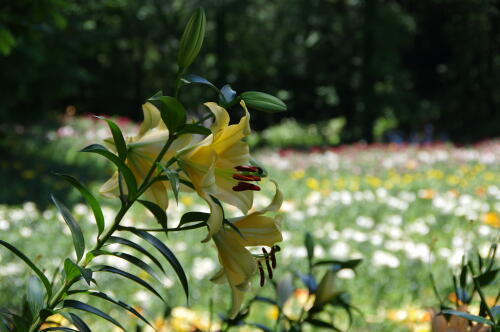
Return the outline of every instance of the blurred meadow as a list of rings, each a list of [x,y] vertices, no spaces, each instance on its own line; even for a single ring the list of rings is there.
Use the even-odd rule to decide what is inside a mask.
[[[71,236],[50,200],[50,192],[65,200],[87,235],[93,234],[95,226],[90,211],[77,192],[52,172],[72,174],[96,192],[113,170],[105,160],[77,151],[110,136],[106,125],[91,115],[110,115],[126,134],[136,134],[141,116],[140,105],[159,89],[169,90],[165,77],[174,77],[176,41],[191,10],[204,5],[208,18],[206,49],[191,71],[204,73],[220,86],[229,82],[236,91],[257,89],[270,92],[286,101],[289,111],[277,114],[251,113],[254,134],[247,139],[254,156],[268,168],[269,178],[278,181],[284,195],[283,240],[275,279],[308,267],[304,236],[308,232],[316,238],[315,257],[327,259],[363,259],[356,271],[341,270],[335,285],[350,292],[352,304],[363,314],[354,313],[352,331],[430,332],[428,308],[439,306],[428,275],[432,271],[441,296],[453,298],[451,272],[456,274],[464,254],[477,250],[485,255],[492,243],[498,242],[500,233],[500,47],[500,2],[475,0],[430,0],[411,2],[394,0],[268,1],[93,0],[87,1],[43,0],[13,0],[0,7],[0,155],[0,238],[13,244],[52,275],[62,256],[72,252]],[[217,252],[201,244],[203,229],[158,236],[173,250],[187,272],[192,293],[187,304],[176,275],[158,280],[112,255],[98,258],[117,267],[127,267],[154,285],[167,300],[168,307],[133,283],[106,274],[95,277],[99,287],[143,310],[143,314],[170,331],[187,331],[186,320],[202,330],[217,327],[217,318],[229,305],[227,288],[209,282],[217,267]],[[0,307],[18,307],[24,299],[17,289],[25,284],[29,271],[14,255],[0,247]],[[208,211],[205,203],[190,193],[181,193],[179,203],[168,206],[169,227],[175,227],[185,211]],[[181,95],[193,119],[199,117],[202,106],[194,100],[216,100],[208,90],[198,86],[191,95]],[[126,226],[155,227],[155,219],[142,207],[134,207],[124,220]],[[249,314],[252,320],[271,327],[276,319],[275,308],[261,304]],[[141,321],[106,303],[107,312],[131,330]],[[255,199],[258,207],[267,205],[274,189],[267,179]],[[104,217],[111,219],[119,207],[115,201],[103,198]],[[111,330],[109,323],[81,314],[96,331]],[[487,289],[488,300],[493,302],[498,290],[498,280]],[[264,288],[253,287],[260,296],[272,294],[269,282]],[[340,312],[338,319],[342,328],[348,327],[348,316]],[[165,311],[172,315],[163,322]],[[307,288],[297,280],[297,288]]]

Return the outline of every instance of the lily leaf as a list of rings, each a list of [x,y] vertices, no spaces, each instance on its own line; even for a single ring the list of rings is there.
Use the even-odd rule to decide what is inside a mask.
[[[146,256],[153,261],[160,270],[164,273],[165,273],[165,271],[162,266],[158,259],[147,250],[141,246],[129,240],[123,238],[111,236],[108,241],[109,244],[114,243],[125,245],[134,249],[138,251]]]
[[[135,178],[132,172],[126,165],[123,161],[114,154],[107,150],[104,146],[97,144],[92,144],[81,150],[81,152],[89,152],[98,154],[103,156],[112,162],[117,166],[121,173],[127,185],[128,193],[129,197],[134,197],[137,193],[137,183]]]
[[[17,256],[23,260],[37,275],[43,283],[47,292],[49,298],[52,294],[52,288],[50,283],[48,279],[40,269],[26,256],[20,251],[16,248],[7,242],[0,240],[0,245],[2,245],[11,251]]]
[[[116,268],[114,267],[109,266],[105,265],[99,265],[91,267],[93,268],[91,269],[96,272],[107,272],[117,274],[129,279],[139,284],[150,291],[155,295],[161,299],[164,303],[166,303],[162,296],[148,283],[140,278],[132,274]]]
[[[88,326],[80,317],[73,313],[69,313],[71,320],[76,327],[77,327],[79,331],[84,332],[91,332],[90,328]]]
[[[77,189],[78,189],[90,207],[92,208],[98,230],[98,236],[104,231],[105,223],[103,213],[100,204],[97,199],[93,196],[91,192],[76,179],[68,175],[56,173],[56,175],[62,178],[71,184]]]
[[[73,262],[68,258],[67,258],[64,263],[64,269],[66,276],[66,280],[69,281],[75,278],[76,277],[82,276],[89,286],[92,280],[92,272],[89,268],[84,268]]]
[[[120,323],[110,316],[98,309],[94,307],[79,301],[75,300],[64,300],[62,306],[65,308],[71,308],[80,310],[88,312],[96,315],[106,320],[119,327],[123,330],[125,331],[125,329]]]
[[[227,105],[231,104],[235,98],[237,94],[236,91],[234,91],[228,83],[221,88],[219,97],[222,104]]]
[[[137,200],[152,213],[158,222],[165,230],[166,234],[167,232],[167,227],[168,229],[167,220],[167,215],[164,209],[152,202],[144,200]]]
[[[98,118],[107,122],[113,137],[113,140],[117,150],[119,158],[124,162],[127,156],[127,146],[124,138],[122,133],[120,129],[112,120],[104,118],[105,117],[99,116],[95,116]]]
[[[187,223],[197,222],[202,221],[206,222],[208,219],[210,215],[210,213],[202,212],[186,212],[181,218],[178,226],[176,227],[178,228]]]
[[[185,75],[181,80],[183,83],[188,84],[193,84],[193,83],[206,85],[210,87],[219,93],[220,91],[216,86],[206,79],[200,76],[192,74],[187,74],[189,75]]]
[[[87,294],[92,296],[100,298],[115,304],[119,306],[128,311],[137,317],[150,326],[154,328],[150,322],[136,310],[131,306],[124,302],[120,300],[115,299],[108,295],[104,293],[98,291],[92,290],[73,290],[75,291],[70,291],[70,294],[74,294],[79,293]]]
[[[149,274],[154,278],[160,281],[159,277],[153,269],[146,263],[142,260],[136,257],[126,253],[118,252],[112,252],[101,250],[94,250],[93,252],[95,256],[104,255],[108,255],[117,257],[127,261],[136,266],[140,268]]]
[[[176,273],[183,288],[187,299],[188,299],[189,295],[189,290],[187,278],[183,269],[180,263],[177,259],[173,252],[161,241],[152,235],[144,231],[132,228],[131,227],[130,231],[134,234],[140,237],[148,242],[153,245],[156,249],[160,251],[161,253],[167,260],[173,268]]]
[[[453,315],[461,317],[471,321],[474,321],[479,323],[488,325],[492,326],[496,325],[491,321],[482,317],[455,310],[448,309],[446,310],[442,310],[440,313]]]
[[[185,124],[186,120],[186,111],[184,107],[176,98],[169,96],[155,96],[157,97],[152,97],[148,100],[154,102],[156,101],[160,103],[159,106],[161,114],[162,119],[171,133],[175,133],[181,129],[182,129]]]
[[[39,278],[35,276],[30,275],[28,279],[27,300],[29,308],[33,316],[36,317],[40,311],[44,306],[44,302],[45,290],[43,285]]]
[[[84,239],[83,234],[80,227],[67,208],[59,201],[54,197],[56,196],[50,195],[55,205],[63,217],[63,218],[70,229],[73,239],[73,241],[77,257],[77,261],[78,263],[81,259],[85,250],[85,243]]]

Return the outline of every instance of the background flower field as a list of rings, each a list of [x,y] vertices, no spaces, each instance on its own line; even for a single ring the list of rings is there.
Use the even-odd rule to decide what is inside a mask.
[[[315,255],[320,258],[363,259],[355,274],[350,270],[342,270],[337,281],[338,288],[350,290],[352,302],[364,315],[354,314],[353,331],[428,331],[426,308],[438,306],[430,282],[428,271],[432,270],[442,297],[451,294],[450,270],[459,266],[464,253],[472,249],[486,252],[492,242],[498,240],[500,224],[500,140],[490,140],[472,146],[458,147],[446,144],[424,145],[357,145],[301,150],[261,149],[255,155],[267,167],[271,178],[277,180],[285,197],[283,231],[284,238],[278,258],[277,279],[295,271],[306,268],[306,250],[303,245],[305,232],[309,232],[316,238]],[[72,205],[72,209],[84,231],[90,234],[94,227],[90,211],[79,199],[77,193],[51,175],[50,171],[63,172],[70,169],[81,174],[94,190],[111,174],[106,162],[78,154],[78,149],[108,136],[107,127],[89,117],[73,117],[70,112],[61,122],[52,124],[54,129],[18,127],[1,141],[0,149],[4,156],[1,161],[0,181],[5,185],[0,194],[0,231],[3,239],[12,243],[35,261],[48,268],[48,276],[60,262],[54,258],[71,252],[71,237],[54,235],[67,231],[54,208],[50,206],[47,192],[53,192]],[[208,280],[217,267],[216,250],[207,250],[200,242],[204,236],[202,229],[186,233],[159,236],[176,254],[190,277],[191,293],[189,304],[195,313],[178,308],[172,311],[173,316],[190,317],[202,328],[217,326],[217,316],[228,306],[225,288],[211,284]],[[167,307],[132,283],[102,274],[97,280],[99,287],[111,289],[118,297],[144,308],[144,316],[156,318],[159,325]],[[27,268],[6,250],[0,250],[0,307],[14,303],[21,303],[21,295],[15,290],[26,282]],[[141,277],[147,279],[164,295],[172,308],[186,305],[180,285],[173,272],[169,278],[156,281],[148,275],[137,271]],[[169,209],[169,227],[175,227],[184,211],[206,211],[205,205],[191,194],[182,193],[178,206],[172,203]],[[137,207],[125,218],[125,224],[153,228],[157,222],[144,209]],[[270,304],[262,304],[251,312],[252,319],[272,328],[275,312]],[[257,206],[265,206],[273,191],[272,183],[264,181],[264,195],[256,195]],[[109,199],[103,213],[111,219],[117,207]],[[108,313],[116,317],[124,318],[124,312],[108,305]],[[108,324],[90,318],[97,330],[110,329]],[[117,120],[132,132],[137,125],[125,119]],[[140,322],[128,315],[123,321],[129,328]],[[174,329],[183,330],[173,317],[165,324]],[[260,290],[254,285],[260,296],[270,294],[270,283]],[[118,267],[128,263],[117,258],[109,262]],[[337,318],[347,324],[347,314]],[[207,310],[210,306],[215,310],[211,318]]]

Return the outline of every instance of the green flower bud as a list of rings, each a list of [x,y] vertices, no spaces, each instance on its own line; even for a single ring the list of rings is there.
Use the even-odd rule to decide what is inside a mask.
[[[266,93],[255,91],[249,91],[241,94],[241,97],[249,108],[269,112],[279,112],[287,110],[287,106],[283,101],[276,97]]]
[[[185,29],[181,38],[179,51],[177,61],[180,68],[184,69],[191,65],[194,60],[197,56],[202,46],[204,38],[205,33],[206,21],[204,10],[200,7],[191,17],[187,24]]]

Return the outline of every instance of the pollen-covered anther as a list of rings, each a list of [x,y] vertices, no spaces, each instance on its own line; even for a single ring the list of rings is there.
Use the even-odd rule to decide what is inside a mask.
[[[257,173],[261,173],[262,171],[262,169],[261,168],[256,166],[240,165],[241,166],[237,166],[234,168],[238,171],[243,172]]]
[[[240,181],[261,181],[261,177],[253,175],[234,174],[233,174],[233,178]]]
[[[262,189],[258,186],[247,182],[238,182],[238,184],[236,186],[232,187],[232,190],[237,192],[242,191],[252,190],[253,191],[259,191]]]
[[[257,261],[258,265],[259,272],[260,276],[260,287],[263,287],[265,283],[265,276],[264,271],[262,265],[260,261]]]

